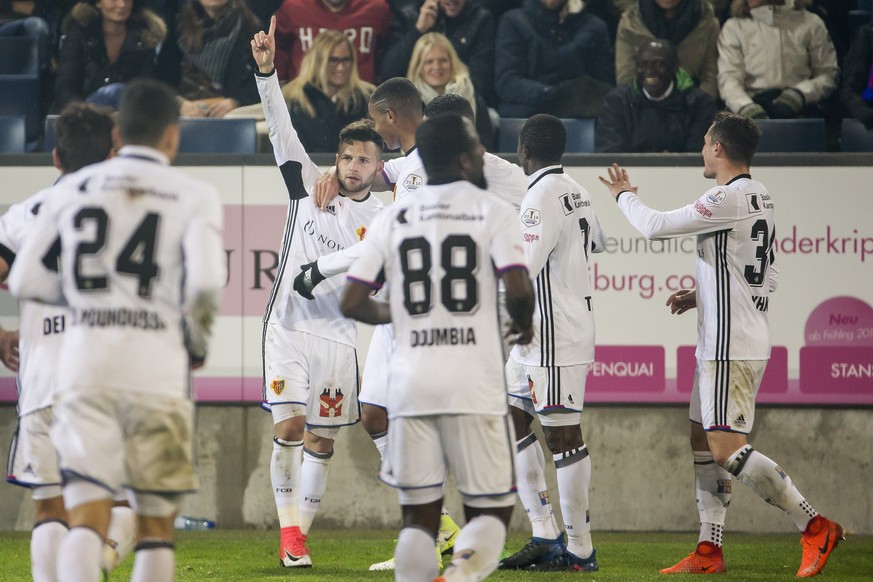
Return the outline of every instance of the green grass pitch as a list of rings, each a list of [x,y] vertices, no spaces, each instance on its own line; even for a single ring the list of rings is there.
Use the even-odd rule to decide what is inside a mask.
[[[225,581],[322,582],[369,580],[394,580],[391,572],[367,572],[368,564],[390,558],[396,532],[384,530],[319,530],[315,527],[309,545],[313,553],[314,568],[289,571],[278,566],[278,532],[223,530],[204,532],[178,532],[177,549],[177,580],[181,582],[207,580]],[[675,579],[658,574],[658,569],[673,564],[693,549],[696,539],[695,534],[593,533],[601,571],[597,574],[496,572],[490,580],[550,582],[554,580],[615,581],[627,582]],[[754,535],[728,534],[725,555],[728,573],[715,578],[720,581],[752,581],[793,580],[800,558],[799,535]],[[873,581],[873,536],[849,536],[833,553],[820,581]],[[29,532],[0,532],[0,582],[29,580]],[[128,580],[133,560],[129,558],[109,579],[115,581]],[[513,551],[521,547],[527,537],[522,533],[512,533],[506,546]],[[681,580],[696,579],[690,576],[677,576]]]

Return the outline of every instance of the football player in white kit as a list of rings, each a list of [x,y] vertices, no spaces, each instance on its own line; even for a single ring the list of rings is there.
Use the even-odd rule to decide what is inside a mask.
[[[31,571],[34,582],[56,581],[56,557],[60,542],[67,530],[67,517],[61,491],[61,478],[56,452],[49,435],[52,422],[51,402],[54,396],[55,370],[53,366],[57,359],[67,321],[65,309],[23,299],[19,305],[20,330],[0,332],[11,340],[2,344],[21,351],[15,356],[18,361],[11,369],[17,373],[19,424],[11,446],[7,474],[7,482],[31,488],[35,506],[34,524],[31,536]],[[107,112],[83,103],[74,103],[63,110],[56,122],[57,145],[53,151],[53,164],[63,173],[56,185],[63,185],[66,176],[88,165],[106,160],[113,154],[113,121]],[[4,280],[26,235],[30,231],[43,203],[54,191],[54,186],[40,191],[24,201],[14,205],[0,218],[0,280]],[[103,569],[108,570],[123,559],[133,547],[135,518],[131,509],[125,505],[113,507],[108,536],[109,543],[104,549]]]
[[[505,396],[503,373],[503,351],[497,312],[497,280],[501,275],[505,283],[507,305],[519,343],[530,342],[533,298],[512,206],[472,184],[484,186],[482,148],[471,122],[455,114],[444,114],[424,122],[417,131],[417,142],[429,177],[427,186],[386,210],[375,220],[359,257],[349,272],[349,283],[342,304],[344,313],[368,323],[394,322],[397,348],[391,361],[387,399],[392,438],[383,460],[380,479],[397,488],[404,521],[395,550],[395,579],[400,581],[441,580],[482,580],[496,568],[513,505],[514,470],[512,432]],[[441,577],[432,551],[439,524],[447,469],[453,473],[463,498],[467,523],[456,538],[452,560]],[[380,287],[379,275],[384,272],[389,286],[390,305],[369,298],[372,290]]]
[[[676,315],[696,307],[698,311],[697,364],[689,411],[692,450],[701,530],[696,551],[662,573],[716,573],[725,571],[722,548],[725,514],[731,498],[731,475],[736,477],[766,501],[786,512],[801,532],[802,560],[796,576],[808,578],[819,573],[843,535],[842,526],[818,514],[792,483],[791,479],[778,464],[747,444],[754,423],[755,399],[771,350],[768,319],[769,295],[776,289],[774,199],[765,186],[750,176],[750,166],[761,132],[749,117],[725,112],[717,114],[702,147],[705,177],[718,183],[688,206],[666,212],[654,211],[641,201],[625,170],[616,165],[609,169],[609,179],[601,178],[632,225],[648,239],[697,235],[696,288],[673,293],[666,303]]]
[[[594,360],[595,325],[588,265],[589,254],[605,250],[605,237],[587,191],[564,172],[561,161],[566,145],[566,130],[559,119],[550,115],[536,115],[527,120],[519,132],[518,157],[528,178],[528,191],[522,203],[520,215],[525,256],[531,273],[535,276],[536,309],[534,319],[535,338],[529,345],[513,347],[506,369],[517,440],[518,492],[532,526],[533,536],[521,550],[500,562],[500,569],[569,570],[595,572],[599,568],[591,539],[588,495],[591,476],[591,460],[580,427],[588,368]],[[557,528],[545,481],[545,459],[530,424],[537,415],[556,467],[557,486],[567,540]]]
[[[263,340],[264,405],[273,415],[274,431],[271,478],[281,531],[280,562],[284,567],[310,567],[313,559],[305,543],[325,490],[335,438],[341,427],[359,422],[356,324],[339,313],[339,295],[346,281],[341,277],[328,279],[316,290],[312,301],[305,300],[292,291],[293,277],[299,266],[313,262],[320,256],[352,245],[362,240],[372,218],[382,209],[382,203],[370,193],[370,185],[382,166],[383,141],[369,121],[354,122],[341,131],[336,159],[343,194],[322,212],[307,199],[320,171],[306,153],[294,129],[274,70],[275,40],[275,16],[268,33],[260,32],[251,40],[252,52],[258,66],[257,83],[275,156],[290,198],[278,269],[265,314]]]
[[[57,567],[59,581],[92,582],[100,577],[100,558],[110,518],[113,493],[125,487],[137,516],[138,534],[132,580],[138,582],[174,579],[173,518],[183,494],[198,487],[193,462],[193,405],[190,399],[190,369],[203,363],[221,289],[226,280],[222,235],[223,213],[220,198],[212,187],[170,167],[179,142],[179,108],[173,90],[154,79],[130,81],[123,94],[119,114],[119,129],[123,145],[117,157],[73,173],[43,202],[36,220],[17,257],[9,277],[10,290],[20,298],[67,304],[69,311],[56,372],[58,378],[51,438],[59,456],[70,528],[60,545]]]
[[[377,121],[377,129],[389,144],[398,144],[408,155],[387,161],[382,173],[374,182],[373,189],[378,190],[393,186],[396,201],[416,192],[427,181],[427,174],[415,145],[415,130],[422,122],[420,94],[408,79],[397,78],[384,82],[371,97],[371,114]],[[391,325],[376,326],[371,340],[363,373],[360,399],[362,404],[362,423],[382,456],[388,444],[388,413],[386,409],[386,394],[390,362],[394,349],[394,337]],[[526,180],[520,168],[487,151],[484,156],[484,173],[489,191],[518,208],[526,192]],[[295,289],[305,297],[311,297],[311,284],[317,284],[325,277],[345,273],[357,257],[359,250],[357,246],[319,258],[314,264],[306,265],[295,281]],[[454,112],[474,122],[474,112],[469,101],[457,94],[443,94],[433,99],[424,110],[425,117],[441,113]],[[450,557],[454,538],[460,529],[444,508],[438,538],[440,552]],[[390,570],[395,565],[393,559],[372,564],[369,570]],[[501,310],[502,320],[507,319]],[[325,196],[332,199],[332,193]]]

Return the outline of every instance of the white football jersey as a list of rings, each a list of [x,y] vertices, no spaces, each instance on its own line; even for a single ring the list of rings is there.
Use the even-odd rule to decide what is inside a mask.
[[[449,184],[429,185],[387,209],[374,222],[361,251],[361,255],[349,271],[349,278],[379,289],[379,275],[384,271],[388,283],[396,350],[390,366],[388,393],[388,409],[390,417],[444,414],[505,413],[507,407],[503,369],[504,361],[496,301],[498,275],[508,269],[525,268],[523,250],[518,239],[517,215],[510,205],[465,181],[457,181]]]
[[[324,255],[346,249],[363,239],[371,220],[384,206],[373,194],[360,201],[338,196],[324,212],[317,209],[308,194],[322,173],[307,154],[295,131],[275,73],[266,77],[256,76],[275,157],[285,182],[290,199],[276,276],[266,310],[264,321],[280,323],[287,329],[309,333],[354,347],[356,343],[356,328],[353,321],[344,317],[339,310],[339,298],[345,283],[345,276],[330,277],[314,288],[314,300],[307,300],[293,291],[293,280],[300,272],[300,266],[314,261]]]
[[[589,193],[562,170],[560,165],[546,167],[529,176],[529,186],[520,211],[523,245],[528,266],[534,278],[536,305],[533,319],[535,332],[533,341],[526,346],[516,345],[511,352],[512,359],[531,366],[571,366],[594,362],[595,328],[591,283],[589,278],[588,261],[591,253],[605,251],[605,235],[591,204]]]
[[[21,300],[19,304],[19,369],[17,375],[18,403],[18,415],[23,416],[34,411],[51,405],[57,376],[55,369],[66,324],[66,309],[29,300]],[[42,190],[25,200],[12,206],[0,218],[0,252],[8,264],[12,265],[26,235],[32,228],[42,204],[53,191],[53,187]],[[63,184],[63,177],[57,184]]]
[[[778,272],[775,267],[775,236],[774,203],[766,188],[746,174],[737,177],[726,184],[712,188],[692,204],[667,212],[659,212],[648,207],[633,193],[625,192],[620,195],[618,204],[633,226],[648,238],[670,238],[688,235],[697,235],[696,279],[697,283],[698,335],[697,357],[704,360],[754,360],[769,359],[770,343],[768,317],[769,295],[776,287]]]
[[[31,234],[25,240],[10,274],[10,288],[20,297],[59,303],[64,300],[70,309],[57,370],[57,389],[66,393],[118,391],[186,397],[190,392],[189,335],[202,338],[202,327],[187,328],[186,309],[193,310],[191,320],[202,321],[211,317],[198,299],[218,296],[226,281],[225,260],[222,237],[223,210],[219,196],[211,186],[170,167],[168,158],[153,148],[126,145],[116,158],[87,167],[69,176],[42,204]],[[49,270],[52,255],[56,257],[60,241],[59,277]]]

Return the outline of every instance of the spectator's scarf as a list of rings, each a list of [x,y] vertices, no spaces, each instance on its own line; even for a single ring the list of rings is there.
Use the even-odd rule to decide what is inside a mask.
[[[642,22],[652,33],[654,37],[669,40],[677,45],[689,35],[699,23],[701,15],[701,0],[683,0],[678,6],[674,19],[669,20],[664,17],[664,11],[656,5],[655,0],[639,0],[638,5]]]
[[[455,79],[448,83],[445,89],[444,93],[457,94],[468,100],[472,106],[475,116],[477,113],[475,89],[469,76],[464,76]],[[419,91],[422,97],[422,101],[426,105],[439,94],[435,89],[420,79],[414,81],[414,84]]]
[[[223,80],[225,71],[235,45],[243,26],[243,18],[239,13],[228,11],[210,26],[205,26],[199,51],[194,51],[179,42],[179,47],[186,59],[209,78],[213,85],[220,84]]]

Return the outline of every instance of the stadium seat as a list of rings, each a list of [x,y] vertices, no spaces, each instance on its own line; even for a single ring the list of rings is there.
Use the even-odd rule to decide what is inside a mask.
[[[567,130],[567,153],[594,153],[594,137],[595,121],[592,117],[585,119],[561,119]],[[518,134],[526,119],[516,118],[500,118],[498,152],[516,152]]]
[[[25,153],[25,120],[24,116],[18,115],[0,116],[0,152],[5,153]]]
[[[55,129],[55,123],[59,115],[47,115],[45,120],[44,127],[43,144],[42,151],[47,152],[51,152],[55,147],[57,139]]]
[[[23,115],[25,119],[25,130],[27,142],[35,145],[42,129],[39,111],[40,101],[40,81],[37,75],[18,75],[0,74],[0,115]]]
[[[860,120],[856,119],[843,119],[841,129],[841,151],[846,152],[873,152],[873,130],[868,130]]]
[[[825,152],[825,124],[823,119],[781,119],[779,120],[758,120],[757,124],[761,130],[761,137],[757,152]]]
[[[0,75],[20,75],[39,76],[39,59],[38,46],[36,37],[17,36],[0,37]]]
[[[179,153],[218,153],[251,154],[256,153],[257,136],[256,131],[256,123],[255,119],[237,118],[228,119],[192,118],[181,118],[181,135]]]

